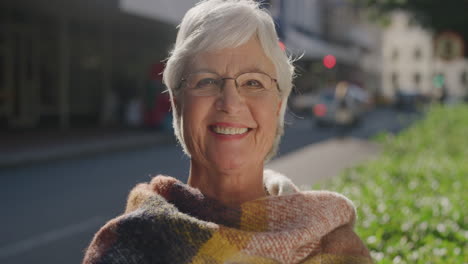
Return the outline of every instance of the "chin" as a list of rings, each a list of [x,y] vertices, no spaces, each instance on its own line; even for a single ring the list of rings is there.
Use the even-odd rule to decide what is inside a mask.
[[[241,169],[247,166],[251,163],[253,159],[249,159],[247,155],[236,154],[226,155],[218,155],[220,154],[216,152],[209,156],[211,156],[209,160],[211,161],[211,166],[212,166],[217,169],[222,171],[225,170],[232,170]]]

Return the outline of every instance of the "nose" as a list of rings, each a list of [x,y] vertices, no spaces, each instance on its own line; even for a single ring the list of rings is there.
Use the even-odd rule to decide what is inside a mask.
[[[244,99],[239,93],[236,84],[235,80],[230,78],[225,78],[223,83],[222,91],[216,103],[217,105],[217,109],[230,114],[235,114],[242,110],[245,104]]]

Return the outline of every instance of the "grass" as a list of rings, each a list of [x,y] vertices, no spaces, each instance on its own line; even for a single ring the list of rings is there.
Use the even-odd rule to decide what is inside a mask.
[[[358,211],[356,230],[371,251],[372,256],[377,263],[468,263],[468,105],[458,105],[449,107],[435,106],[430,109],[425,118],[397,136],[382,134],[375,139],[383,144],[383,153],[374,160],[346,171],[341,176],[314,188],[328,189],[342,193],[354,201]]]

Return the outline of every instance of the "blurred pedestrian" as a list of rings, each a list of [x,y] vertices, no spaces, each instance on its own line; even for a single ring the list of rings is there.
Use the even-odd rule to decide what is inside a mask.
[[[114,78],[115,82],[113,91],[115,94],[117,101],[117,110],[118,120],[121,125],[128,125],[129,105],[136,96],[136,93],[130,77],[128,72],[123,71],[121,72],[114,72],[115,77]]]
[[[143,122],[143,106],[141,98],[139,97],[133,96],[127,103],[125,109],[124,118],[125,124],[127,127],[138,128],[142,126]]]
[[[118,123],[118,114],[119,104],[118,97],[116,93],[113,89],[111,89],[107,91],[104,95],[101,112],[101,121],[102,125],[108,126],[115,125]]]
[[[264,169],[264,165],[276,152],[282,134],[286,103],[291,90],[294,69],[291,61],[279,45],[274,23],[269,14],[259,7],[259,3],[252,0],[207,0],[201,2],[187,12],[181,23],[174,49],[169,57],[164,73],[164,81],[170,92],[175,133],[186,154],[190,157],[190,171],[187,185],[169,176],[157,176],[148,183],[139,184],[130,193],[125,214],[110,221],[96,234],[86,253],[84,263],[350,263],[371,263],[369,252],[353,230],[355,219],[355,208],[349,200],[340,194],[323,191],[300,192],[290,180],[281,174]]]
[[[439,99],[440,104],[445,104],[448,96],[448,90],[446,86],[444,84],[441,89],[441,91]]]
[[[162,73],[164,69],[164,63],[158,63],[151,66],[150,77],[145,98],[144,123],[147,128],[152,128],[168,132],[172,130],[172,116],[170,112],[171,105],[169,96],[163,84],[162,79]]]

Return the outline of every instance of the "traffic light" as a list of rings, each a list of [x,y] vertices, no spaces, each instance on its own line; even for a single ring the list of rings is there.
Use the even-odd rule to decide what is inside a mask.
[[[280,47],[282,50],[283,51],[287,50],[286,49],[286,45],[283,43],[285,42],[279,41],[279,43],[278,43]]]
[[[444,86],[445,82],[445,78],[443,74],[438,74],[436,75],[435,75],[433,79],[433,83],[434,87],[438,88],[442,88]]]
[[[332,55],[327,55],[325,56],[324,56],[323,60],[323,64],[326,68],[331,69],[336,65],[336,57]]]

